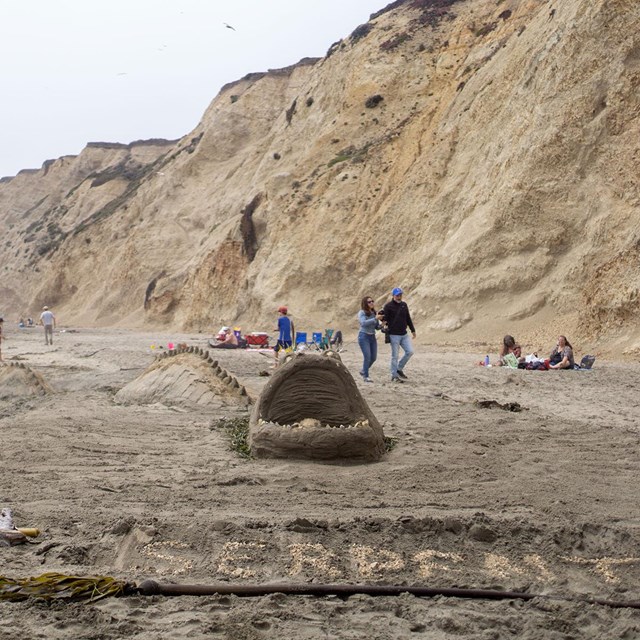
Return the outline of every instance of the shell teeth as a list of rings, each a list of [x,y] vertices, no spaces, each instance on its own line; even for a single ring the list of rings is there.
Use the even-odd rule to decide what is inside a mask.
[[[344,424],[334,424],[324,423],[318,424],[316,423],[315,428],[332,429],[361,429],[369,427],[369,421],[365,419],[363,420],[356,420],[355,422]],[[279,428],[296,429],[304,428],[303,421],[297,421],[290,423],[281,423],[274,420],[270,421],[266,420],[263,418],[258,418],[257,423],[259,425],[270,424],[275,427]]]

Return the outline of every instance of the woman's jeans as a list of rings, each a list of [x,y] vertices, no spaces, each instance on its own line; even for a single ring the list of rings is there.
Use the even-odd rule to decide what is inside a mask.
[[[377,358],[377,343],[375,334],[367,334],[359,331],[358,338],[358,343],[362,351],[364,360],[363,361],[362,374],[365,378],[369,377],[369,368],[373,365]]]

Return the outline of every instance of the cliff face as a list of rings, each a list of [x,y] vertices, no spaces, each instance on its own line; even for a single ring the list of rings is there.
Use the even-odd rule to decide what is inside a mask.
[[[78,158],[64,158],[0,184],[0,213],[7,240],[0,249],[5,267],[3,298],[15,311],[53,303],[66,321],[134,326],[149,324],[198,329],[229,321],[253,328],[270,327],[276,306],[288,303],[302,327],[351,326],[361,295],[372,294],[382,302],[397,283],[405,288],[421,334],[435,340],[463,340],[513,331],[533,336],[539,326],[551,337],[558,331],[587,339],[623,340],[640,349],[640,243],[638,170],[640,162],[640,6],[633,0],[407,0],[393,3],[336,45],[320,61],[308,60],[287,69],[251,75],[222,89],[192,133],[176,143],[89,146]]]

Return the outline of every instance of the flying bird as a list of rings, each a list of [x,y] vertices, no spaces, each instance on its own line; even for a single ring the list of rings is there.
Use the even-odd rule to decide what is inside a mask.
[[[226,28],[236,31],[236,29],[232,26],[227,23],[223,23]]]

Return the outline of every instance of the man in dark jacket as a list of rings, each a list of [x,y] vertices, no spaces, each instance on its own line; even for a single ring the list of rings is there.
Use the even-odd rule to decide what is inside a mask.
[[[407,377],[404,373],[404,368],[414,352],[411,339],[407,333],[407,326],[411,331],[411,337],[415,340],[416,334],[410,315],[408,305],[402,300],[403,290],[398,287],[392,290],[392,300],[383,307],[384,319],[391,346],[391,382],[402,383]],[[399,349],[401,346],[404,352],[402,359],[398,362]]]

